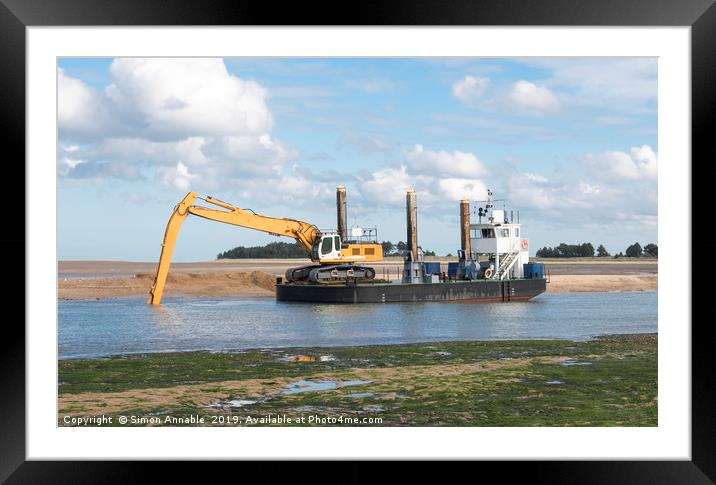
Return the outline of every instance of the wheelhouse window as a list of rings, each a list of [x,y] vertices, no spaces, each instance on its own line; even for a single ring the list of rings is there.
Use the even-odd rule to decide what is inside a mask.
[[[471,238],[476,239],[482,238],[482,235],[480,230],[478,229],[471,229]]]
[[[495,234],[494,229],[490,228],[486,229],[481,229],[482,237],[485,238],[495,238]]]
[[[518,226],[516,229],[515,227],[515,237],[520,237],[520,230]]]
[[[500,237],[504,238],[508,238],[509,236],[509,230],[508,228],[504,228],[500,230]]]
[[[325,237],[322,242],[321,247],[321,253],[323,254],[327,254],[332,252],[333,250],[333,238],[331,237]]]

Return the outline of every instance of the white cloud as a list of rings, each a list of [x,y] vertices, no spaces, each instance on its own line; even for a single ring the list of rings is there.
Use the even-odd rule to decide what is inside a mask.
[[[658,159],[657,155],[649,145],[644,145],[640,147],[632,147],[628,153],[621,151],[611,151],[587,154],[583,158],[589,170],[595,177],[608,180],[639,179],[653,179],[657,177],[658,173]]]
[[[552,71],[552,76],[545,84],[551,87],[558,87],[569,92],[570,104],[579,104],[600,107],[609,107],[610,110],[634,113],[636,110],[643,109],[656,101],[658,92],[657,73],[657,58],[591,58],[544,58],[524,60],[528,65]]]
[[[111,83],[102,91],[91,88],[80,80],[67,76],[62,69],[58,70],[60,139],[67,147],[57,156],[60,174],[76,178],[129,177],[144,171],[182,190],[192,184],[202,184],[207,187],[218,188],[256,177],[275,177],[279,175],[285,162],[297,156],[297,152],[286,147],[272,136],[273,118],[267,104],[269,92],[255,81],[241,79],[228,72],[222,59],[162,58],[114,59],[109,70]]]
[[[315,217],[305,215],[306,212],[325,214],[324,208],[332,206],[335,202],[335,188],[337,184],[310,179],[295,169],[288,173],[269,178],[257,178],[237,185],[237,201],[260,201],[260,207],[252,207],[258,211],[268,210],[273,207],[266,215],[276,217],[294,217],[316,223]],[[288,208],[288,212],[277,212],[276,206],[282,206]],[[293,209],[300,209],[299,215],[291,213]]]
[[[472,201],[485,199],[487,195],[487,187],[481,180],[475,179],[451,178],[444,178],[437,181],[441,196],[446,199],[454,202],[463,199],[467,199]]]
[[[405,159],[410,169],[411,173],[420,174],[427,174],[442,177],[457,177],[478,178],[484,176],[487,172],[485,165],[473,154],[468,152],[456,151],[451,153],[446,151],[435,151],[425,150],[423,146],[418,144],[404,152]]]
[[[513,84],[509,94],[509,98],[512,104],[517,107],[534,113],[551,114],[561,111],[561,104],[554,94],[546,86],[539,86],[529,81],[521,80]]]
[[[399,205],[405,203],[405,193],[413,184],[413,182],[408,174],[406,165],[403,165],[398,168],[393,168],[389,167],[381,169],[372,173],[370,179],[363,181],[360,185],[360,190],[366,202],[375,201],[379,203],[387,203],[393,205]]]
[[[481,178],[487,171],[485,167],[472,153],[459,152],[433,151],[425,150],[422,145],[416,145],[412,148],[404,151],[404,159],[398,167],[384,167],[369,174],[359,182],[359,190],[363,203],[377,207],[392,206],[396,207],[405,205],[405,193],[408,188],[412,188],[416,191],[422,210],[441,215],[449,205],[464,198],[472,200],[485,199],[487,188]]]
[[[178,139],[200,135],[228,136],[239,134],[263,135],[271,131],[273,120],[266,103],[269,92],[255,81],[243,80],[229,73],[221,58],[124,58],[114,60],[110,67],[111,84],[105,89],[105,94],[124,119],[140,126],[144,136]]]
[[[517,171],[509,176],[505,181],[507,192],[505,196],[511,206],[522,211],[525,220],[535,227],[540,226],[546,228],[541,230],[548,241],[552,232],[572,232],[587,235],[596,242],[636,230],[650,231],[657,214],[656,188],[651,184],[633,184],[624,185],[585,179],[576,179],[568,175],[562,175],[551,178],[540,175]],[[548,244],[555,244],[561,241],[553,241]]]
[[[187,166],[183,162],[179,161],[174,169],[164,171],[164,178],[165,182],[181,190],[186,191],[190,189],[192,180],[197,178],[197,174],[191,174]]]
[[[73,137],[81,139],[94,137],[99,135],[112,127],[112,117],[105,99],[101,93],[93,89],[80,80],[65,75],[64,70],[60,68],[58,72],[58,124],[60,132],[60,136],[68,134]]]
[[[452,93],[455,98],[466,104],[471,104],[483,96],[490,82],[489,78],[480,78],[467,75],[462,79],[452,84]]]

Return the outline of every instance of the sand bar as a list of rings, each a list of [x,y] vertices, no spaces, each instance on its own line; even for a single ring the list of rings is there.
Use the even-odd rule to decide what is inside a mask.
[[[273,297],[275,277],[283,275],[287,268],[311,263],[309,260],[285,259],[266,260],[256,259],[252,260],[228,260],[172,264],[165,295],[170,296],[186,295],[193,296],[234,296]],[[147,295],[153,281],[156,263],[116,261],[61,261],[58,266],[58,298],[63,299],[101,299],[117,297],[131,297]],[[655,261],[610,261],[545,262],[549,273],[547,292],[656,291],[658,287],[657,265]],[[394,280],[400,278],[402,267],[398,259],[373,265],[376,269],[377,277]],[[112,274],[133,276],[103,277],[94,276]]]

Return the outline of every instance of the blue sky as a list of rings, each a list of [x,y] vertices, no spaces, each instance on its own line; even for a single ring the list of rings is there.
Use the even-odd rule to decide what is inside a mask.
[[[657,242],[657,61],[653,58],[541,58],[375,59],[365,58],[87,59],[60,59],[58,73],[58,234],[60,259],[110,259],[151,261],[157,259],[166,222],[172,208],[189,189],[268,215],[306,220],[325,230],[335,228],[335,187],[347,186],[349,225],[377,226],[380,240],[405,240],[404,192],[409,186],[418,192],[420,246],[446,254],[459,246],[458,199],[483,199],[487,187],[519,213],[532,250],[565,242],[603,244],[611,253],[622,251],[630,244]],[[183,226],[175,254],[175,261],[208,260],[233,246],[264,244],[278,239],[255,231],[192,218]]]

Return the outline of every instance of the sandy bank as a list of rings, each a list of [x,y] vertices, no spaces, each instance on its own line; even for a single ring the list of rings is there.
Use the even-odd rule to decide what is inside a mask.
[[[205,272],[195,273],[185,272],[169,274],[165,290],[165,296],[187,295],[196,296],[256,296],[273,297],[274,291],[275,277],[266,273],[257,271],[247,272],[224,272]],[[116,297],[137,296],[146,296],[153,283],[154,273],[139,273],[133,277],[125,278],[82,278],[64,279],[60,276],[58,283],[58,298],[67,300],[84,299],[100,299]]]
[[[657,291],[658,287],[658,275],[551,275],[547,287],[547,292],[599,292],[622,291]]]
[[[227,271],[213,272],[174,272],[169,275],[165,292],[166,296],[188,295],[193,296],[241,296],[272,297],[274,293],[275,275],[259,271],[243,272]],[[60,276],[58,283],[60,299],[70,300],[81,299],[102,299],[115,297],[146,296],[153,282],[154,273],[139,273],[135,276],[124,278],[80,278],[64,279]],[[551,275],[547,288],[547,292],[595,292],[618,291],[657,291],[658,277],[654,275]]]
[[[600,258],[584,259],[533,259],[533,261],[544,262],[547,270],[551,275],[577,275],[581,274],[600,275],[635,275],[658,274],[658,259],[612,259],[604,260]],[[229,271],[248,272],[259,271],[278,276],[283,275],[287,268],[310,264],[310,259],[236,259],[183,263],[174,261],[171,266],[171,273],[198,272],[214,271],[218,272]],[[60,277],[64,274],[108,274],[133,274],[156,271],[157,262],[103,261],[91,261],[59,261],[58,266]],[[385,274],[395,278],[402,273],[402,260],[398,258],[387,258],[382,262],[372,264],[379,276]],[[441,261],[443,271],[447,271],[448,261],[455,261],[455,258],[427,258],[430,260]]]

